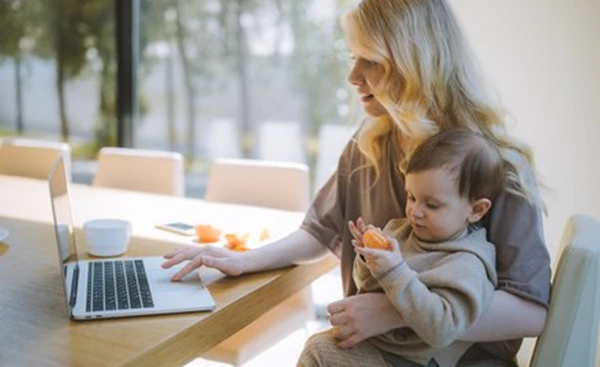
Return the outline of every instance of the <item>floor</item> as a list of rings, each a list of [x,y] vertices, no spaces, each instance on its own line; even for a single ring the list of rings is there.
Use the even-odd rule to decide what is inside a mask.
[[[271,346],[262,353],[246,363],[241,366],[243,367],[295,366],[297,360],[302,350],[305,340],[314,333],[327,329],[331,326],[327,320],[326,305],[332,302],[342,298],[342,290],[339,271],[334,271],[325,275],[312,284],[312,293],[317,315],[316,319],[306,324],[305,328],[297,330],[277,343]],[[230,365],[202,359],[195,359],[184,367],[229,367]]]
[[[272,345],[261,354],[246,363],[241,367],[268,367],[295,366],[297,360],[302,350],[304,343],[308,336],[314,333],[325,329],[329,327],[329,323],[323,319],[319,319],[308,323],[306,329],[299,330],[291,334],[276,344]],[[184,367],[230,367],[231,365],[205,360],[199,358],[189,363]]]

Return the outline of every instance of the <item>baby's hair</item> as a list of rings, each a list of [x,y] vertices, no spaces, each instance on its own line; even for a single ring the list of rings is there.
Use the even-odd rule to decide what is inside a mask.
[[[493,201],[503,188],[506,179],[503,159],[496,146],[481,135],[464,128],[452,128],[443,130],[427,139],[413,151],[408,160],[406,174],[416,173],[431,169],[443,168],[448,170],[453,175],[458,187],[459,195],[472,201],[482,198],[487,198]]]

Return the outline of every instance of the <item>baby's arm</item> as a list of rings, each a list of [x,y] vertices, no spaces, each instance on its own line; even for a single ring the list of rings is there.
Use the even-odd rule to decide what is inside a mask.
[[[380,284],[407,324],[424,342],[435,347],[443,347],[453,342],[475,323],[492,298],[494,287],[487,277],[486,270],[478,258],[471,254],[459,252],[449,255],[445,261],[435,268],[418,274],[405,263],[401,264],[378,278]]]

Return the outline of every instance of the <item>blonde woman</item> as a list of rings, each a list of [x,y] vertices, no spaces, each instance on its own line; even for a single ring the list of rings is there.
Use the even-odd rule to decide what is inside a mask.
[[[458,339],[474,343],[459,362],[459,366],[511,365],[523,337],[539,335],[543,328],[549,299],[550,283],[549,255],[543,238],[542,221],[543,204],[540,198],[532,153],[528,147],[516,141],[507,133],[501,110],[492,103],[478,74],[455,17],[446,0],[364,0],[345,17],[348,44],[355,61],[348,80],[355,87],[368,116],[342,153],[336,171],[316,196],[300,228],[289,236],[258,250],[238,254],[219,248],[184,248],[165,254],[165,268],[189,260],[189,264],[172,277],[175,281],[199,266],[214,267],[232,276],[287,266],[318,258],[329,250],[340,258],[345,298],[328,306],[330,321],[335,331],[338,351],[351,359],[353,366],[367,363],[352,355],[352,350],[367,338],[406,326],[405,322],[386,296],[380,293],[358,294],[352,278],[352,268],[355,255],[347,222],[361,217],[368,223],[382,228],[391,218],[405,217],[404,167],[411,151],[432,134],[450,127],[464,127],[485,136],[498,147],[506,164],[508,181],[483,222],[489,241],[496,246],[498,287],[489,306],[477,323]]]

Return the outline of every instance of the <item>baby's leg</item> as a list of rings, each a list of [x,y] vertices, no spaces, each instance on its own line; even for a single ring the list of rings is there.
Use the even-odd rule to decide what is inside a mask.
[[[341,349],[336,345],[337,341],[331,332],[329,330],[315,334],[308,339],[305,345],[296,367],[316,367],[325,366],[329,367],[336,366],[346,367],[363,366],[380,366],[385,367],[390,366],[384,359],[380,351],[368,342],[362,342],[352,348],[346,349]]]

